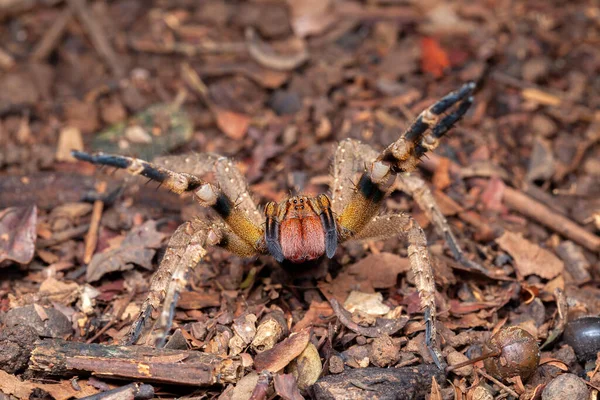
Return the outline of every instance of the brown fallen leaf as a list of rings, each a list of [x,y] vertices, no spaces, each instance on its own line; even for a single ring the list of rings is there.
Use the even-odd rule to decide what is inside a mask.
[[[256,371],[260,371],[267,370],[273,373],[281,370],[302,353],[308,344],[310,336],[310,331],[308,328],[297,333],[293,333],[287,338],[270,349],[256,355],[254,361]]]
[[[410,270],[410,264],[408,258],[403,258],[391,253],[384,252],[377,254],[371,254],[352,265],[348,269],[348,274],[356,275],[359,280],[369,280],[373,288],[386,288],[395,287],[397,280],[397,275],[406,272]]]
[[[432,381],[431,390],[429,398],[431,400],[441,400],[443,399],[440,386],[439,385],[436,380],[435,376],[432,376]]]
[[[223,109],[213,105],[211,109],[216,119],[216,124],[223,133],[232,139],[238,140],[243,138],[246,135],[251,119],[246,115]]]
[[[150,220],[130,231],[117,248],[110,248],[100,253],[95,254],[90,262],[87,269],[86,278],[87,282],[93,282],[98,280],[105,274],[111,272],[128,270],[133,268],[132,263],[148,269],[152,269],[152,259],[155,254],[155,249],[160,246],[164,238],[164,234],[156,230],[156,221]]]
[[[549,251],[523,238],[521,234],[506,231],[501,237],[495,240],[501,248],[511,255],[515,262],[515,267],[518,273],[524,277],[534,274],[546,279],[552,279],[561,273],[564,268],[564,263],[557,257]]]
[[[37,207],[34,205],[25,207],[10,207],[0,211],[0,266],[4,260],[8,260],[23,264],[28,264],[32,259],[34,255],[36,238],[37,212]]]
[[[311,326],[325,323],[325,319],[330,316],[333,315],[333,311],[331,307],[328,302],[324,302],[312,301],[308,310],[300,321],[293,326],[292,331],[297,332],[301,331],[303,329]]]
[[[304,397],[300,394],[296,380],[296,378],[291,374],[278,374],[273,377],[274,385],[276,393],[284,400],[304,400]]]

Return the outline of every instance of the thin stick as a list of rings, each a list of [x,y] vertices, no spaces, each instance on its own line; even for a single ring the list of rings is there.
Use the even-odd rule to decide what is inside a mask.
[[[517,190],[507,186],[504,190],[503,197],[504,204],[510,208],[535,220],[592,251],[596,252],[600,251],[600,237],[589,232],[569,219],[560,215],[548,207]],[[422,160],[421,165],[429,171],[434,171],[437,167],[440,161],[440,157],[433,153],[426,159]],[[449,169],[453,175],[461,175],[462,168],[457,163],[451,163]]]
[[[516,397],[514,398],[519,398],[519,395],[514,391],[495,378],[479,369],[476,371],[487,379],[493,382],[512,396]]]
[[[50,27],[50,29],[45,32],[41,40],[37,44],[30,56],[31,61],[41,61],[47,58],[57,46],[67,26],[71,19],[73,13],[72,9],[66,7],[60,14]]]
[[[97,245],[98,237],[99,226],[102,215],[104,204],[102,200],[96,200],[93,205],[91,221],[90,222],[90,227],[84,241],[85,245],[84,257],[83,260],[85,264],[89,264]],[[97,188],[98,193],[101,194],[106,191],[106,182],[103,181],[98,183]]]
[[[104,31],[90,12],[85,0],[68,0],[70,7],[74,10],[82,25],[86,30],[94,47],[99,54],[109,66],[117,77],[120,78],[124,76],[124,69],[112,47],[110,44]]]

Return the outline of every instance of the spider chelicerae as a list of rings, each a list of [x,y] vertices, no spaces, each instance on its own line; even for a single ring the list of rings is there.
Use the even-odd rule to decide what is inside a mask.
[[[278,203],[268,202],[261,213],[249,194],[246,180],[229,158],[207,153],[161,157],[151,163],[138,159],[115,155],[74,151],[73,156],[80,160],[124,169],[134,175],[141,175],[157,182],[175,193],[193,192],[195,200],[214,211],[215,217],[209,220],[196,219],[181,225],[171,237],[164,256],[151,282],[148,296],[142,305],[140,313],[130,329],[126,342],[130,344],[137,342],[143,331],[154,332],[154,344],[162,346],[171,326],[178,295],[187,283],[188,272],[202,260],[210,246],[220,246],[241,257],[249,257],[260,254],[270,254],[279,262],[299,264],[325,257],[332,258],[339,244],[349,240],[380,239],[401,235],[408,240],[408,255],[425,318],[425,341],[435,363],[441,368],[444,361],[439,350],[435,326],[436,312],[434,297],[435,286],[426,239],[423,231],[410,215],[403,213],[379,214],[385,198],[397,175],[400,187],[414,198],[430,217],[436,227],[443,235],[457,260],[467,267],[482,271],[482,267],[466,258],[426,185],[421,179],[408,173],[415,169],[421,157],[438,146],[439,140],[467,111],[473,102],[474,83],[468,83],[448,94],[420,114],[397,140],[381,152],[355,140],[347,139],[338,144],[334,157],[330,197],[324,194],[313,197],[299,195],[290,197]],[[153,329],[149,324],[153,311],[158,309],[164,304]],[[216,184],[207,182],[200,177],[214,171]]]

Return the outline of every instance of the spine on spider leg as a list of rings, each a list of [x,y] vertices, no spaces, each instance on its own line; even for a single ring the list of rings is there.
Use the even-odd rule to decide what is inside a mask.
[[[408,255],[411,267],[414,274],[415,284],[419,294],[421,307],[424,311],[425,327],[426,328],[425,337],[426,344],[436,365],[442,369],[442,359],[437,342],[437,330],[435,325],[436,319],[435,288],[435,284],[426,238],[423,232],[414,219],[410,218],[411,225],[408,231]]]

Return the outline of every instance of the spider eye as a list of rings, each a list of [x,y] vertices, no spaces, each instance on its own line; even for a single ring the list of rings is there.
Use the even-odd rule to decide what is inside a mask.
[[[295,198],[293,201],[294,204],[297,204],[297,200]]]
[[[303,199],[300,199],[300,200],[301,205],[304,201]]]

